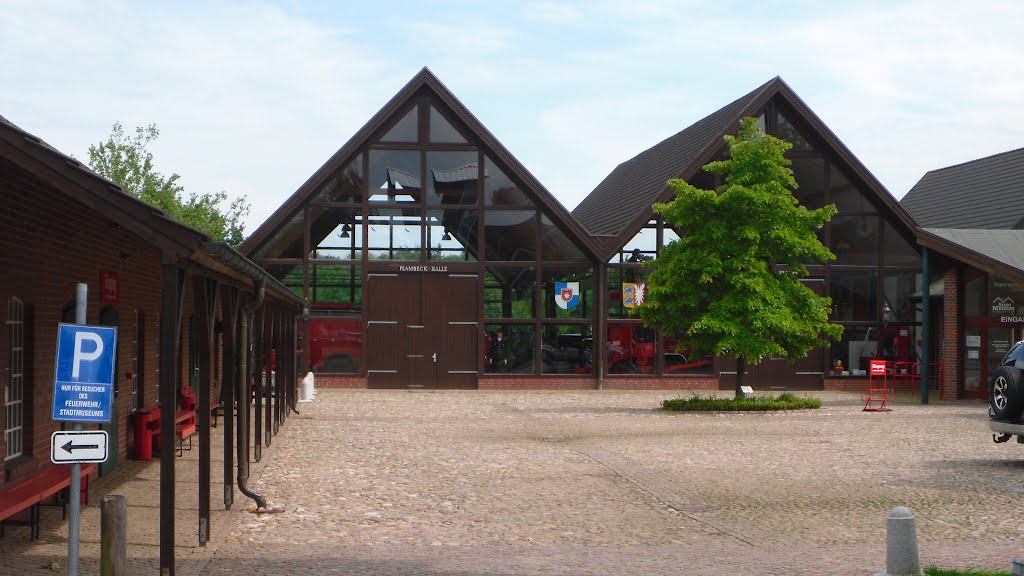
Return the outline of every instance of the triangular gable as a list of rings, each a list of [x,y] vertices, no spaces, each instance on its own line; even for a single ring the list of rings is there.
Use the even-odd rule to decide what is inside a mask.
[[[421,91],[426,90],[449,110],[479,142],[483,149],[508,168],[510,177],[522,183],[524,190],[544,213],[573,240],[592,257],[596,251],[590,235],[551,194],[483,125],[426,67],[414,77],[346,143],[281,205],[240,247],[241,252],[251,257],[283,227],[287,225],[313,197],[322,184],[371,141],[378,132],[391,124],[413,104]]]
[[[753,91],[617,167],[572,213],[591,233],[601,238],[598,257],[607,260],[653,216],[652,204],[670,201],[675,195],[665,182],[674,178],[691,179],[722,149],[724,135],[737,133],[741,117],[759,115],[773,98],[781,99],[792,113],[809,128],[815,140],[824,146],[823,153],[831,153],[876,197],[880,205],[897,217],[904,225],[900,232],[912,242],[916,225],[911,217],[876,179],[781,78],[777,77]]]
[[[1024,215],[1024,205],[1020,201],[1020,192],[1024,178],[1024,148],[926,172],[900,202],[922,227],[935,228],[1005,229],[1020,228]]]

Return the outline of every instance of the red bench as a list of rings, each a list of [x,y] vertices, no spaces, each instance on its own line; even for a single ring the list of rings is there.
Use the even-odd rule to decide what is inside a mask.
[[[31,530],[31,540],[39,539],[40,505],[47,505],[42,501],[57,494],[59,501],[56,505],[62,506],[62,519],[66,513],[67,498],[64,493],[70,486],[70,466],[61,464],[51,466],[12,483],[0,485],[0,536],[3,536],[4,526],[9,525],[29,526]],[[96,469],[96,463],[81,464],[81,497],[83,502],[88,503],[88,474]],[[10,518],[29,508],[30,519],[26,520],[14,520]]]
[[[192,447],[192,442],[191,437],[197,432],[196,421],[196,414],[195,410],[180,410],[176,413],[175,422],[175,436],[178,442],[178,456],[183,455],[184,447],[184,440],[189,440],[189,451]],[[152,444],[154,448],[159,449],[160,443],[160,434],[161,428],[159,414],[158,411],[155,419],[149,420],[146,424],[148,428],[152,431]]]

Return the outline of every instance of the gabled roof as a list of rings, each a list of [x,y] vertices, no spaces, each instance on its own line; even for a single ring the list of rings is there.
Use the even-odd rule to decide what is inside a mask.
[[[957,260],[1010,279],[1024,280],[1024,230],[996,230],[920,228],[918,232],[918,240],[921,245]]]
[[[822,142],[832,152],[866,188],[874,192],[881,205],[893,213],[904,225],[902,232],[911,241],[916,224],[910,216],[881,184],[781,78],[776,77],[744,96],[617,167],[572,213],[590,233],[601,238],[599,258],[607,259],[636,233],[653,215],[652,203],[668,202],[675,196],[665,182],[672,178],[691,179],[706,164],[711,161],[724,144],[723,139],[726,134],[736,134],[742,117],[758,115],[772,98],[781,98]]]
[[[581,247],[592,255],[596,252],[592,239],[587,232],[554,197],[490,132],[440,81],[428,68],[424,68],[415,76],[354,135],[289,197],[272,215],[243,242],[239,249],[246,255],[253,255],[283,226],[287,224],[317,192],[320,186],[348,161],[354,154],[358,153],[373,136],[387,124],[425,89],[447,107],[495,158],[510,169],[509,176],[523,185],[524,189],[568,236],[578,242]]]
[[[1024,226],[1024,150],[1023,148],[964,163],[930,171],[923,176],[901,201],[901,205],[924,227],[946,228],[999,229],[1015,229]]]
[[[712,114],[619,165],[573,210],[572,215],[592,234],[601,236],[618,234],[642,212],[649,211],[651,205],[658,201],[666,187],[667,180],[679,177],[700,158],[719,149],[724,135],[738,126],[738,121],[759,95],[769,87],[769,82]]]

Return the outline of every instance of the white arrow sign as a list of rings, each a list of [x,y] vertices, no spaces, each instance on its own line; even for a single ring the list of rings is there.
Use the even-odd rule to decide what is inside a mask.
[[[81,463],[92,462],[106,462],[108,452],[108,433],[104,431],[56,431],[51,436],[51,462],[59,464]]]

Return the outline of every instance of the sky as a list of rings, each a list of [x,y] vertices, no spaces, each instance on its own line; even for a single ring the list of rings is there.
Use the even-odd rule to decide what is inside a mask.
[[[618,165],[779,75],[896,198],[900,198],[928,171],[1024,147],[1024,1],[779,1],[595,0],[319,2],[298,0],[217,1],[0,0],[0,114],[63,152],[87,162],[89,146],[106,140],[115,121],[129,129],[156,123],[161,135],[151,146],[159,172],[179,174],[186,193],[227,192],[230,198],[244,196],[251,206],[245,232],[251,233],[421,69],[427,66],[482,123],[570,211]]]

